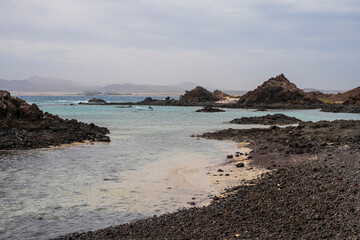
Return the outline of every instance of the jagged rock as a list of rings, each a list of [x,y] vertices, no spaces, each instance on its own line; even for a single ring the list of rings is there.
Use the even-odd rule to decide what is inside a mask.
[[[5,91],[0,91],[0,114],[1,126],[6,127],[11,125],[16,122],[14,120],[20,121],[24,119],[28,121],[34,121],[39,120],[43,112],[34,104],[30,105],[23,100],[18,98],[11,97],[9,92]]]
[[[179,102],[215,102],[221,100],[219,97],[202,87],[198,86],[196,88],[190,91],[186,91],[186,92],[184,95],[180,96]]]
[[[299,89],[296,85],[290,82],[284,75],[285,74],[281,74],[273,78],[271,78],[260,86],[254,90],[249,92],[244,95],[239,99],[238,103],[244,105],[249,105],[272,104],[302,104],[300,105],[318,104],[322,102],[317,99],[311,95],[306,94],[303,90]]]
[[[98,141],[109,142],[110,138],[104,135],[109,133],[109,129],[96,126],[92,124],[81,123],[74,119],[70,120],[65,120],[55,115],[48,113],[44,113],[38,108],[36,104],[29,105],[24,100],[10,96],[10,93],[6,91],[0,91],[0,150],[26,149],[41,148],[63,144],[67,144],[75,142],[82,142],[86,140],[91,141]]]
[[[279,125],[283,125],[294,124],[302,122],[301,120],[294,117],[290,117],[283,114],[276,114],[272,115],[268,114],[268,115],[257,117],[247,117],[237,118],[231,121],[230,122],[230,123],[243,124],[256,124],[271,125],[275,124]]]
[[[205,108],[196,110],[196,112],[226,112],[223,110],[218,108],[214,108],[210,106],[206,106]]]

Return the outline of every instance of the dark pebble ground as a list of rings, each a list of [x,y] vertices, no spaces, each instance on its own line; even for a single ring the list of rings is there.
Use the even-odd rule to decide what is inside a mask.
[[[256,180],[250,181],[243,185],[227,190],[228,194],[223,198],[215,197],[210,206],[181,210],[177,212],[95,231],[83,233],[73,233],[56,239],[360,239],[360,154],[359,149],[360,121],[336,121],[338,122],[305,123],[298,127],[293,127],[286,129],[273,128],[262,130],[228,130],[204,134],[203,137],[221,139],[232,139],[238,141],[250,141],[250,147],[255,150],[251,154],[254,166],[262,166],[274,170],[270,173],[264,174]]]

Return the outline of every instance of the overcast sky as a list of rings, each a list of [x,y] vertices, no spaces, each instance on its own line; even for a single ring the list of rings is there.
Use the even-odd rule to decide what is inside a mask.
[[[67,79],[83,83],[103,85],[113,83],[158,84],[173,84],[188,81],[211,87],[233,89],[252,89],[270,77],[283,73],[300,88],[313,87],[323,89],[349,89],[360,85],[360,0],[192,0],[17,0],[0,0],[0,79],[24,79],[34,75]]]

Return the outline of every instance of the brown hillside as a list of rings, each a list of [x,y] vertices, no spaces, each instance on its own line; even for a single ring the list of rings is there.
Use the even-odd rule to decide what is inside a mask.
[[[360,97],[360,87],[356,87],[358,88],[355,88],[346,92],[337,94],[325,94],[321,96],[318,96],[318,100],[319,99],[326,103],[343,103],[347,105],[351,105],[356,104],[360,101],[356,99],[359,99]]]

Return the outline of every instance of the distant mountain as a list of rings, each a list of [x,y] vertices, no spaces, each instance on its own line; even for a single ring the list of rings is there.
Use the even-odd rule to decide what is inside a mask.
[[[192,82],[183,82],[178,84],[166,85],[156,85],[134,84],[129,83],[119,84],[114,84],[103,86],[91,87],[80,84],[74,81],[49,77],[43,77],[35,75],[23,80],[11,80],[0,79],[0,89],[12,92],[95,92],[98,94],[127,93],[173,93],[182,94],[195,88],[200,85]],[[222,91],[234,95],[242,95],[248,91],[242,91],[226,90],[219,88]],[[212,91],[216,89],[210,88],[206,88]]]
[[[0,82],[0,89],[9,91],[26,92],[76,92],[86,90],[90,88],[81,85],[75,82],[68,80],[58,79],[54,78],[40,77],[35,75],[31,77],[24,80],[12,80],[12,81],[1,79]]]
[[[34,84],[30,82],[27,80],[15,80],[11,81],[2,79],[0,79],[0,88],[1,90],[14,91],[24,91],[22,92],[33,91],[35,88],[36,90],[36,84]]]
[[[33,84],[35,84],[37,88],[36,91],[42,92],[45,91],[61,91],[68,92],[83,91],[86,87],[83,86],[73,81],[67,80],[48,77],[40,77],[36,75],[35,75],[25,80]]]
[[[326,94],[335,94],[345,92],[344,90],[323,90],[312,88],[304,88],[303,91],[306,92],[320,92]]]
[[[187,82],[185,82],[180,84],[174,85],[162,86],[164,85],[140,85],[127,83],[121,84],[116,84],[108,85],[104,87],[98,89],[98,91],[107,92],[133,93],[182,93],[186,91],[184,90],[190,90],[196,87],[197,85],[198,84]]]

